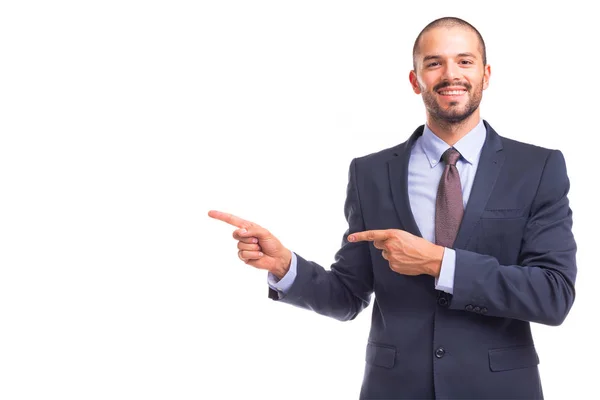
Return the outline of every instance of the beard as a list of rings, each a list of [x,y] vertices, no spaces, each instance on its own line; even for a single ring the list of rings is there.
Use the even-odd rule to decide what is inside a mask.
[[[428,113],[433,119],[444,125],[453,125],[460,124],[473,114],[478,108],[482,98],[483,86],[483,79],[482,82],[474,87],[467,82],[458,83],[448,82],[443,82],[435,86],[431,92],[423,90],[425,88],[421,88],[423,100]],[[461,86],[466,89],[467,101],[464,106],[460,106],[458,101],[450,102],[447,109],[443,109],[438,102],[436,98],[438,90],[451,86]]]

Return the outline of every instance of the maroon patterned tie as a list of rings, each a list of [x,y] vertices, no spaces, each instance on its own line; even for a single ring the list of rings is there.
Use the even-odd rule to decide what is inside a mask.
[[[456,163],[460,156],[459,152],[452,148],[450,148],[443,153],[442,158],[446,165],[439,184],[436,201],[435,222],[435,243],[449,248],[453,246],[464,213],[462,193],[460,178],[456,165]]]

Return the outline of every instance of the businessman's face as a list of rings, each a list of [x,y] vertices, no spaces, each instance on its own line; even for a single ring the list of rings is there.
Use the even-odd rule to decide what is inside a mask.
[[[477,34],[469,29],[458,27],[439,27],[426,32],[421,38],[415,60],[415,70],[410,72],[410,79],[414,92],[422,95],[428,116],[440,122],[454,124],[461,123],[476,112],[479,119],[478,109],[482,96],[482,91],[487,88],[490,74],[490,67],[483,64],[480,43]]]

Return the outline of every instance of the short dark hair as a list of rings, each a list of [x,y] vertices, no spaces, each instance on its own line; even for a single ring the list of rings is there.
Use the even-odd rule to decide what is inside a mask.
[[[453,27],[461,27],[469,29],[475,33],[479,39],[480,49],[482,56],[484,66],[487,64],[487,60],[485,43],[481,34],[473,25],[459,18],[453,17],[442,17],[431,22],[421,31],[414,42],[413,51],[413,67],[416,71],[416,57],[421,37],[427,32],[435,28],[440,27],[452,28]]]

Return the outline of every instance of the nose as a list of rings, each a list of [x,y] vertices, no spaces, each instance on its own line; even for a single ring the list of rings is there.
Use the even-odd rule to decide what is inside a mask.
[[[443,75],[445,79],[450,81],[456,79],[460,78],[460,73],[458,65],[452,62],[448,63],[446,63],[444,68]]]

